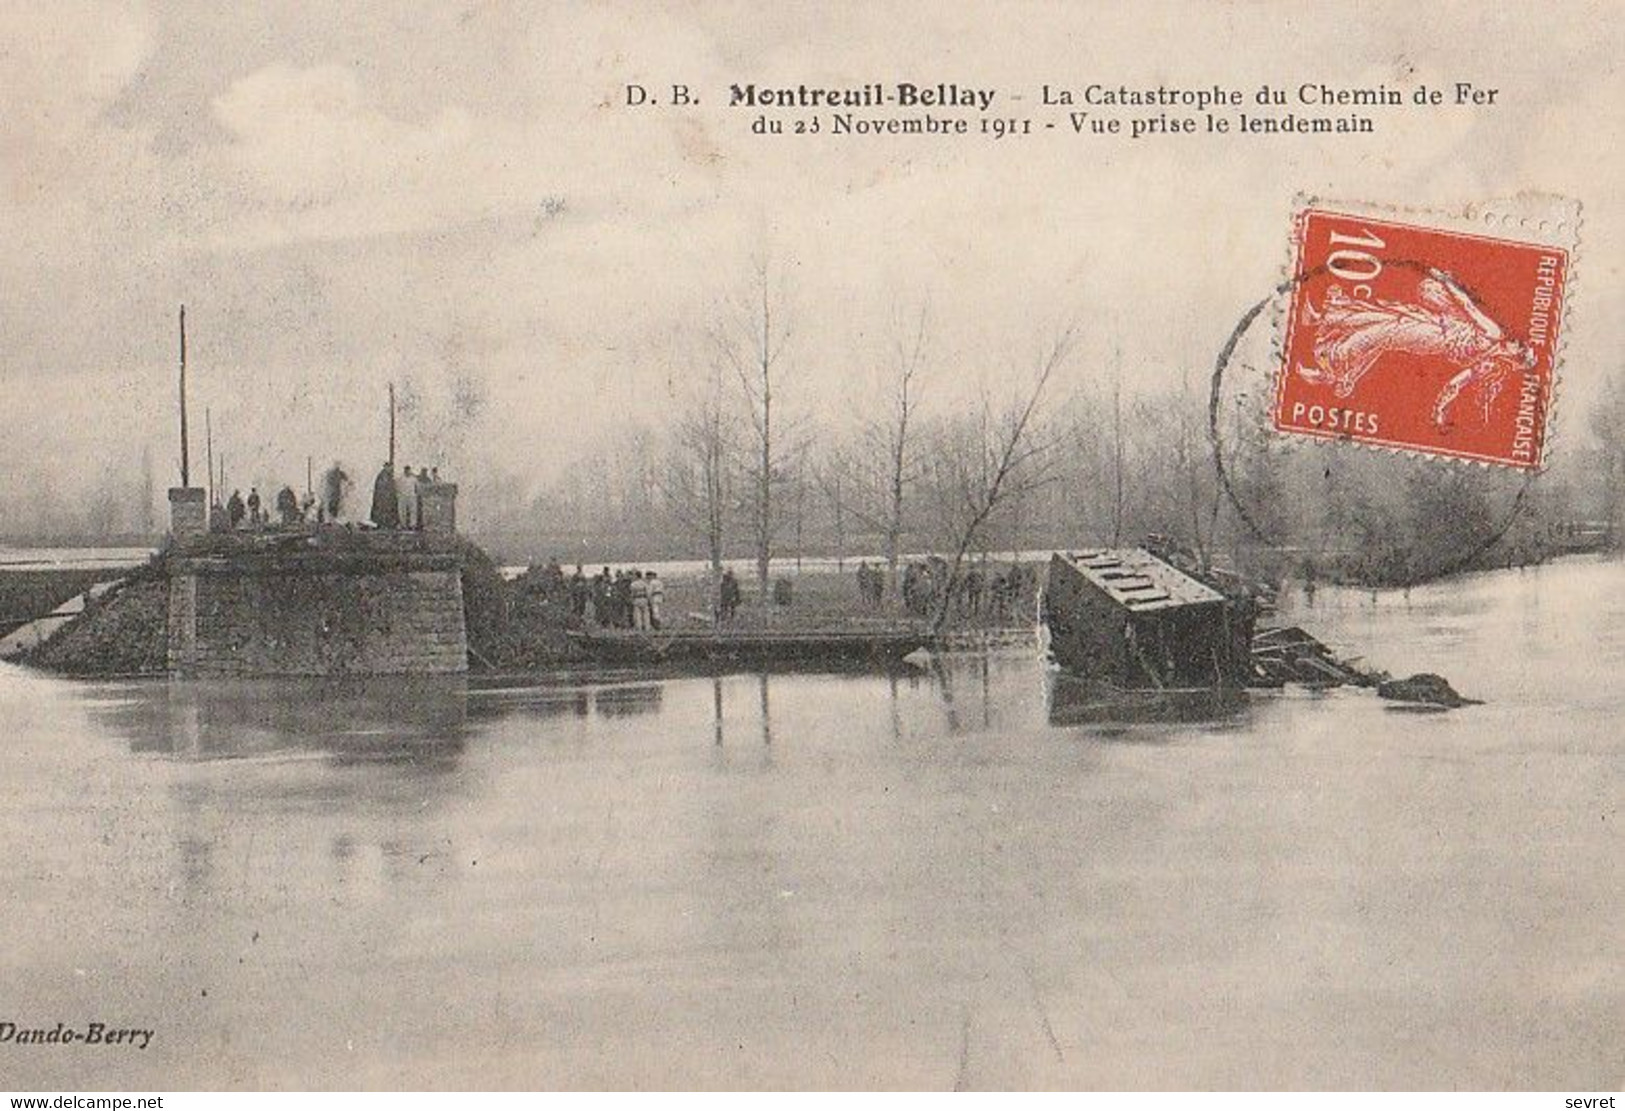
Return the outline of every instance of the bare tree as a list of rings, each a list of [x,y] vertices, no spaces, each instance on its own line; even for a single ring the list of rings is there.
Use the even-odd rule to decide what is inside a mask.
[[[1219,499],[1205,447],[1207,442],[1202,419],[1205,409],[1193,389],[1189,372],[1183,376],[1177,404],[1178,430],[1176,441],[1175,462],[1184,480],[1186,509],[1192,549],[1201,568],[1207,569],[1212,563],[1211,541],[1216,528]]]
[[[829,503],[832,537],[835,548],[837,572],[843,571],[847,544],[848,492],[849,488],[848,474],[851,464],[844,448],[838,444],[831,448],[826,448],[823,460],[814,466],[813,471],[816,481]]]
[[[673,425],[670,458],[664,473],[664,499],[678,526],[703,539],[712,580],[711,607],[715,618],[729,521],[738,466],[738,430],[735,412],[729,401],[723,365],[714,361],[703,381]]]
[[[884,457],[887,465],[885,532],[888,586],[895,592],[904,522],[905,492],[909,484],[913,462],[911,450],[920,393],[920,376],[923,368],[927,334],[927,311],[922,307],[911,342],[900,341],[896,344],[891,405],[884,424],[872,423],[869,432],[871,440],[884,449]]]
[[[888,586],[895,593],[910,492],[920,474],[917,445],[920,432],[919,414],[928,337],[928,311],[923,307],[912,326],[905,326],[899,318],[893,325],[894,340],[886,375],[887,404],[881,413],[861,423],[853,450],[833,449],[824,483],[827,493],[842,492],[838,525],[843,537],[846,512],[883,537]]]
[[[794,542],[794,562],[796,570],[800,572],[804,555],[805,540],[807,469],[805,458],[798,458],[791,468],[790,479],[792,487],[792,511]]]
[[[1027,392],[996,410],[991,400],[985,397],[978,417],[945,430],[937,447],[936,469],[954,553],[943,589],[938,593],[932,629],[940,631],[950,611],[963,562],[996,512],[1045,486],[1054,476],[1055,442],[1040,429],[1041,409],[1049,382],[1070,353],[1074,333],[1069,327],[1039,353],[1032,382]]]
[[[1068,399],[1061,419],[1067,434],[1066,453],[1061,465],[1065,469],[1064,496],[1052,498],[1051,518],[1074,535],[1097,537],[1109,535],[1115,524],[1116,509],[1112,494],[1115,448],[1102,434],[1102,428],[1109,423],[1107,402],[1092,392],[1077,391]]]
[[[782,358],[790,333],[776,312],[772,273],[766,261],[757,263],[749,297],[714,330],[713,338],[721,359],[733,370],[744,396],[747,419],[747,515],[751,530],[759,591],[765,607],[777,519],[775,513],[775,484],[780,480],[786,440],[777,409],[783,374]]]

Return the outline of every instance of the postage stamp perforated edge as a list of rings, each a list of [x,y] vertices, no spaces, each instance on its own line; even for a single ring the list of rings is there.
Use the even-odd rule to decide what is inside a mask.
[[[1583,207],[1577,199],[1554,194],[1523,192],[1512,197],[1466,203],[1456,210],[1361,201],[1299,191],[1292,200],[1287,246],[1271,314],[1270,364],[1272,368],[1271,399],[1265,419],[1273,436],[1296,442],[1311,442],[1334,448],[1347,444],[1382,454],[1536,474],[1543,469],[1558,431],[1558,401],[1577,284],[1576,265],[1580,250]],[[1311,212],[1328,212],[1401,224],[1424,230],[1506,242],[1510,245],[1561,250],[1565,257],[1563,285],[1552,327],[1554,339],[1537,456],[1529,465],[1517,466],[1500,459],[1405,443],[1390,443],[1343,433],[1316,434],[1279,428],[1279,418],[1288,381],[1286,355],[1292,348],[1294,321],[1291,311],[1302,263],[1304,225]]]

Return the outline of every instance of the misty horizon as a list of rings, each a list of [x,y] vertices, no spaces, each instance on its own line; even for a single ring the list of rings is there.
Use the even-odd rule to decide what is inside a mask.
[[[116,488],[123,517],[138,522],[177,475],[175,310],[187,305],[193,472],[202,471],[204,410],[233,487],[303,488],[307,457],[368,476],[385,454],[387,384],[402,393],[399,458],[458,478],[469,527],[491,529],[507,504],[533,505],[610,442],[662,430],[711,359],[706,335],[764,256],[781,271],[789,320],[785,413],[832,430],[879,395],[898,317],[930,311],[931,409],[945,417],[1022,376],[1036,347],[1069,323],[1079,338],[1052,394],[1097,396],[1120,366],[1125,396],[1163,396],[1205,376],[1238,317],[1273,286],[1289,259],[1289,217],[1299,191],[1450,207],[1539,183],[1587,204],[1551,457],[1558,467],[1590,448],[1587,411],[1618,364],[1622,326],[1587,289],[1619,251],[1618,183],[1571,129],[1614,110],[1602,40],[1519,11],[1486,14],[1487,32],[1456,52],[1444,42],[1425,73],[1404,68],[1414,19],[1332,12],[1283,43],[1268,11],[1180,11],[1187,30],[1220,48],[1225,71],[1190,76],[1237,86],[1321,78],[1321,59],[1334,49],[1352,85],[1436,83],[1490,71],[1510,88],[1491,115],[1392,116],[1380,136],[1326,145],[1305,137],[1209,147],[1045,145],[1022,148],[857,143],[794,148],[752,138],[722,104],[732,83],[848,85],[875,74],[940,74],[960,35],[953,18],[920,7],[909,39],[876,47],[894,16],[854,9],[834,24],[806,12],[758,24],[719,8],[682,18],[609,6],[423,12],[408,22],[382,6],[336,15],[315,4],[276,18],[172,2],[7,11],[6,85],[31,109],[0,121],[8,158],[0,220],[6,234],[1,462],[14,480],[0,495],[0,533],[25,536],[78,520]],[[1157,67],[1124,72],[1138,39],[1151,59],[1154,22],[1117,12],[1030,6],[1052,34],[983,26],[981,60],[945,75],[969,87],[1026,88],[1037,74],[1151,84]],[[660,90],[679,80],[714,103],[706,112],[645,116],[625,107],[627,85]],[[1535,26],[1573,61],[1556,73],[1522,48]],[[129,505],[147,456],[157,477],[145,505]],[[1386,164],[1386,147],[1433,149],[1437,157]],[[1528,80],[1542,92],[1576,108],[1548,119]]]

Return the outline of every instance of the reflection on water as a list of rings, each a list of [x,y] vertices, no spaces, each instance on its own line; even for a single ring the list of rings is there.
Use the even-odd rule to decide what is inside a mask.
[[[130,688],[130,696],[99,711],[110,727],[131,737],[132,750],[194,760],[245,758],[303,751],[325,753],[342,762],[406,762],[426,766],[447,765],[461,752],[468,711],[467,687],[461,676],[414,678],[390,677],[336,680],[299,680],[281,679],[153,683]]]
[[[1060,727],[1093,726],[1111,727],[1136,723],[1222,723],[1242,728],[1251,707],[1250,694],[1243,690],[1123,690],[1084,680],[1059,672],[1051,672],[1047,678],[1049,724]]]
[[[45,1022],[108,1019],[160,1030],[148,1053],[96,1059],[10,1047],[6,1072],[25,1086],[546,1086],[1615,1087],[1625,1005],[1616,899],[1625,879],[1617,801],[1625,701],[1625,567],[1579,560],[1544,572],[1473,577],[1400,595],[1318,590],[1312,611],[1289,613],[1342,650],[1398,672],[1436,670],[1486,705],[1442,715],[1391,714],[1366,691],[1268,692],[1238,706],[1106,705],[1026,652],[961,655],[889,672],[681,675],[625,670],[497,682],[74,684],[0,667],[0,973],[12,1013]]]
[[[594,697],[594,708],[599,715],[607,717],[625,717],[658,713],[662,706],[663,687],[657,683],[644,683],[610,687],[599,690]]]

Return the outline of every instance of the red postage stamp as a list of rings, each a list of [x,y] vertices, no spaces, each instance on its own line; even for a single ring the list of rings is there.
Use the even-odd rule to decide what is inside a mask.
[[[1273,408],[1273,426],[1282,433],[1336,439],[1533,470],[1542,466],[1556,378],[1558,343],[1571,257],[1557,235],[1520,237],[1524,229],[1568,229],[1557,221],[1485,221],[1484,232],[1401,222],[1323,207],[1307,207],[1296,216],[1294,241],[1296,260]]]

